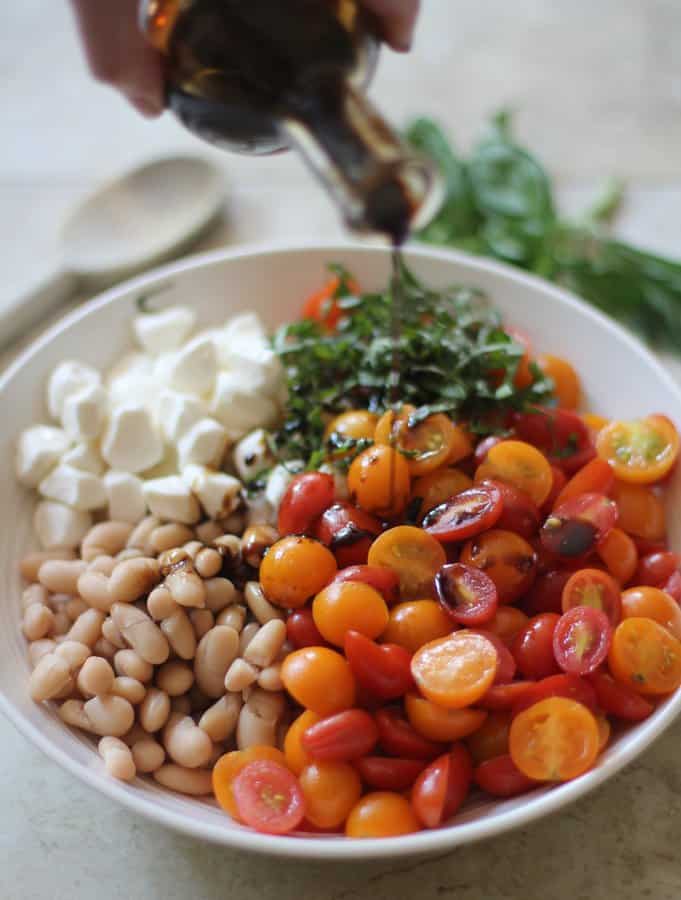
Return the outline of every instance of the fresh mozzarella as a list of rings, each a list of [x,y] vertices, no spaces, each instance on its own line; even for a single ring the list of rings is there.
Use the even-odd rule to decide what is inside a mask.
[[[106,494],[102,480],[91,473],[66,465],[60,464],[48,474],[38,486],[39,493],[47,499],[56,501],[81,511],[87,511],[103,507],[106,503]]]
[[[57,502],[44,501],[37,504],[34,515],[34,528],[40,542],[44,549],[67,548],[76,548],[92,525],[92,516],[87,512],[79,511]]]
[[[70,439],[62,429],[45,425],[35,425],[26,429],[21,433],[17,443],[15,462],[15,469],[18,480],[23,484],[29,487],[35,487],[57,464],[62,456],[68,449],[71,443]]]
[[[226,429],[231,440],[237,440],[256,427],[270,427],[276,422],[278,410],[273,400],[253,386],[246,373],[239,371],[230,371],[218,373],[210,406],[211,413]]]
[[[143,483],[144,497],[151,513],[162,519],[187,524],[194,524],[200,519],[201,513],[199,502],[185,482],[180,476],[174,475],[150,480]]]
[[[267,499],[264,492],[261,492],[253,496],[249,496],[247,500],[246,519],[247,526],[259,524],[275,524],[277,516],[273,507]]]
[[[207,516],[212,519],[219,519],[228,516],[239,506],[241,499],[242,484],[238,479],[226,473],[198,465],[188,465],[182,471],[182,477],[185,483],[199,500]]]
[[[58,364],[48,379],[47,388],[47,402],[48,410],[53,419],[59,420],[62,415],[65,400],[69,396],[88,387],[101,385],[101,378],[100,373],[90,366],[81,362],[69,360]]]
[[[123,406],[114,410],[104,434],[102,442],[102,454],[107,463],[113,468],[135,473],[143,471],[156,465],[163,458],[163,444],[160,436],[154,426],[149,411],[141,406]]]
[[[273,510],[277,510],[290,483],[297,473],[304,469],[304,463],[298,460],[287,462],[286,466],[280,464],[274,467],[268,476],[265,487],[265,497],[269,503]]]
[[[206,410],[202,403],[195,397],[166,388],[160,391],[157,408],[156,419],[165,439],[175,445],[188,430],[206,415]]]
[[[78,441],[90,440],[99,436],[104,426],[108,411],[108,394],[100,385],[90,385],[78,391],[67,396],[64,400],[61,419],[64,429],[69,436]]]
[[[104,474],[105,466],[95,442],[81,442],[76,444],[62,455],[60,462],[65,465],[88,472],[98,476]]]
[[[191,340],[173,355],[168,365],[168,383],[173,388],[190,394],[201,395],[208,393],[213,387],[217,371],[217,362],[215,344],[209,337],[203,335]]]
[[[187,307],[173,307],[157,312],[146,313],[138,316],[133,320],[133,330],[136,338],[141,347],[148,353],[153,355],[177,349],[189,336],[194,327],[196,317],[194,311]]]
[[[108,501],[108,513],[111,520],[124,521],[136,524],[146,515],[147,507],[143,489],[143,482],[136,476],[128,472],[109,470],[104,476],[103,481]]]
[[[237,443],[233,451],[234,466],[240,478],[246,482],[251,480],[264,470],[269,468],[276,462],[269,446],[268,437],[268,432],[262,428],[258,428],[248,434]]]
[[[193,425],[180,439],[177,445],[178,457],[180,468],[193,464],[217,467],[221,465],[228,439],[227,432],[221,424],[211,418],[202,418]]]

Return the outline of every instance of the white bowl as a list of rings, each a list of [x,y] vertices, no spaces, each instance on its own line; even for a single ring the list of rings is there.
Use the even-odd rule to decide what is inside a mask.
[[[31,347],[0,380],[0,399],[3,427],[0,454],[0,506],[6,513],[0,540],[3,603],[0,612],[0,707],[28,739],[83,781],[151,819],[204,840],[275,855],[321,859],[353,859],[428,854],[488,837],[537,819],[594,789],[642,752],[673,720],[681,708],[681,690],[661,704],[650,718],[614,739],[593,770],[569,783],[506,801],[479,800],[467,806],[448,827],[397,838],[353,841],[340,837],[297,838],[265,836],[237,825],[214,805],[174,794],[145,779],[125,785],[106,776],[91,740],[64,725],[49,706],[33,704],[26,691],[29,672],[25,643],[20,631],[20,583],[16,563],[34,542],[31,531],[32,497],[16,485],[13,474],[13,441],[21,429],[44,418],[43,389],[47,375],[60,360],[74,357],[105,368],[131,346],[130,321],[138,294],[163,288],[154,301],[159,304],[193,303],[201,325],[216,324],[240,310],[254,309],[272,326],[298,315],[303,297],[321,283],[328,260],[345,263],[366,289],[385,286],[389,270],[388,252],[380,247],[341,245],[286,247],[268,245],[211,253],[172,264],[105,293],[68,316]],[[649,352],[615,324],[566,293],[518,271],[475,258],[434,249],[410,248],[407,259],[417,275],[435,285],[465,283],[483,288],[508,320],[527,332],[536,347],[570,357],[583,378],[587,408],[613,416],[636,416],[659,410],[681,423],[681,392]],[[668,492],[670,546],[681,551],[681,470],[677,470]]]

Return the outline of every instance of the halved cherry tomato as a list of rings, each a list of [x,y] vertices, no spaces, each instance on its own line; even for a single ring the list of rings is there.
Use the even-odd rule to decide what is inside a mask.
[[[604,662],[607,656],[612,637],[612,628],[609,618],[602,610],[589,606],[574,606],[561,616],[556,626],[553,637],[554,656],[561,669],[569,674],[584,675],[594,671]]]
[[[329,331],[334,330],[339,320],[344,313],[338,303],[336,298],[340,287],[340,280],[337,276],[333,276],[319,289],[308,296],[303,306],[302,317],[308,319],[312,319],[320,323]],[[356,293],[359,289],[355,281],[350,279],[348,283],[349,289]]]
[[[466,539],[490,528],[497,522],[503,510],[502,499],[499,489],[494,484],[486,484],[467,489],[433,509],[424,517],[423,526],[425,531],[442,541],[458,541]]]
[[[421,823],[427,828],[436,828],[456,813],[467,796],[472,779],[473,769],[470,755],[463,745],[457,744],[452,747],[451,751],[432,762],[418,777],[412,789],[411,800],[413,809]]]
[[[475,764],[477,765],[486,760],[508,753],[508,738],[512,716],[510,711],[489,712],[486,719],[478,729],[466,739],[466,743]]]
[[[635,573],[638,561],[638,553],[635,543],[630,536],[620,528],[614,527],[597,546],[597,553],[615,579],[622,585],[630,581]]]
[[[237,818],[238,814],[236,803],[232,788],[235,778],[246,766],[255,761],[269,761],[285,766],[287,762],[284,753],[276,748],[262,745],[255,745],[246,749],[228,752],[222,755],[213,766],[212,781],[213,790],[220,807],[230,814],[233,818]]]
[[[446,709],[414,693],[410,693],[405,696],[405,706],[407,717],[410,723],[417,732],[428,740],[447,742],[459,740],[475,732],[483,723],[488,715],[485,711],[474,709]]]
[[[513,797],[528,792],[537,786],[537,782],[527,776],[517,768],[510,755],[506,753],[483,761],[474,769],[473,777],[478,787],[492,796],[506,798]]]
[[[490,448],[486,458],[475,472],[475,484],[487,481],[499,481],[507,483],[525,492],[537,506],[541,506],[549,494],[553,483],[553,478],[550,465],[545,456],[528,442],[519,440],[505,440]]]
[[[407,454],[409,471],[412,476],[419,476],[435,470],[449,461],[458,438],[456,427],[449,417],[441,413],[433,414],[420,421],[411,422],[416,408],[407,405],[397,414],[389,409],[378,421],[374,436],[375,443],[379,445],[387,445]],[[462,458],[468,454],[464,452]]]
[[[574,410],[578,406],[581,390],[579,378],[574,368],[566,359],[550,354],[540,354],[537,359],[537,364],[542,372],[554,382],[554,392],[557,398],[559,406],[564,409]]]
[[[666,518],[664,504],[651,488],[640,484],[633,484],[617,481],[610,493],[618,508],[618,525],[626,532],[635,538],[656,543],[664,540],[666,532]],[[647,550],[641,550],[637,540],[640,552],[652,552],[652,547]]]
[[[643,556],[640,560],[633,580],[638,585],[647,585],[659,587],[668,580],[681,564],[681,557],[677,554],[670,551],[654,551]]]
[[[681,640],[681,609],[676,601],[666,592],[658,588],[650,586],[641,586],[628,589],[623,592],[621,599],[622,613],[623,618],[640,617],[650,618],[659,623],[678,639]]]
[[[416,518],[421,519],[434,508],[439,506],[472,486],[472,479],[459,469],[447,467],[442,468],[416,479],[412,486],[412,498],[422,498]]]
[[[572,573],[563,569],[553,569],[538,576],[522,602],[523,609],[531,617],[545,612],[562,613],[562,595],[564,587],[572,575]]]
[[[506,605],[498,608],[494,617],[486,626],[486,631],[490,632],[496,635],[507,647],[511,646],[516,636],[526,625],[528,621],[528,616],[521,610],[514,606]]]
[[[401,597],[406,600],[427,596],[432,592],[432,584],[435,574],[446,561],[446,555],[440,543],[423,529],[412,526],[397,526],[386,531],[374,540],[369,551],[368,560],[370,565],[382,566],[393,570],[399,576]]]
[[[344,651],[358,684],[376,698],[384,700],[394,699],[402,696],[414,686],[410,668],[411,654],[401,646],[394,644],[377,644],[357,631],[350,630],[345,633]]]
[[[678,431],[666,416],[652,415],[644,419],[632,421],[613,421],[599,432],[597,440],[597,454],[612,467],[617,478],[624,482],[646,484],[657,482],[663,479],[671,469],[678,458],[680,444]]]
[[[331,475],[319,472],[306,472],[295,476],[288,486],[279,506],[278,521],[278,531],[282,537],[291,534],[304,534],[309,532],[314,523],[324,510],[333,503],[335,489],[334,480]]]
[[[301,735],[301,745],[305,752],[315,761],[323,761],[346,762],[369,754],[378,740],[378,730],[373,718],[366,711],[359,709],[350,709],[325,718],[310,726]]]
[[[612,639],[608,660],[610,671],[617,680],[628,685],[638,693],[651,696],[672,693],[681,683],[681,643],[666,628],[649,618],[634,617],[625,619],[617,626]]]
[[[358,773],[351,765],[341,762],[318,762],[306,766],[299,775],[299,784],[304,797],[306,819],[318,828],[337,828],[341,826],[361,796],[362,786]]]
[[[277,605],[288,609],[302,607],[309,598],[315,594],[331,581],[337,570],[337,564],[334,556],[323,544],[310,538],[296,535],[291,535],[281,539],[271,546],[260,566],[259,577],[261,585],[268,600]]]
[[[554,509],[569,500],[587,493],[609,494],[615,482],[615,477],[610,466],[600,458],[595,458],[574,474],[572,478],[565,485],[557,497],[553,505]]]
[[[482,464],[485,460],[490,449],[505,439],[497,435],[489,435],[481,440],[477,445],[474,452],[474,460],[476,467]]]
[[[351,629],[358,631],[370,638],[376,638],[385,630],[389,619],[388,608],[381,594],[367,584],[354,581],[334,581],[316,595],[312,605],[313,618],[316,626],[326,641],[340,647],[344,645],[346,632]]]
[[[540,532],[541,542],[548,551],[560,557],[579,558],[592,551],[614,526],[617,520],[617,507],[613,501],[601,494],[584,494],[573,498],[560,505],[546,520]]]
[[[502,500],[502,512],[496,523],[497,528],[514,532],[525,538],[530,538],[538,532],[541,522],[541,515],[538,507],[527,494],[513,485],[502,482],[482,482],[481,487],[491,483],[499,490]]]
[[[364,409],[353,409],[336,416],[326,427],[324,433],[324,442],[332,448],[345,441],[373,440],[378,416]]]
[[[335,651],[324,647],[306,647],[288,654],[282,663],[281,678],[285,688],[298,703],[323,717],[353,707],[355,698],[355,680],[349,665],[343,656]]]
[[[535,681],[517,681],[507,684],[502,684],[492,685],[485,694],[477,702],[477,706],[486,709],[494,711],[506,711],[512,709],[535,683]]]
[[[662,585],[662,589],[674,599],[679,604],[681,604],[681,572],[677,570],[678,571],[673,572],[667,581]]]
[[[493,581],[480,569],[456,563],[442,566],[435,576],[435,589],[439,602],[443,608],[457,624],[475,626],[487,623],[494,617],[498,604],[497,590]]]
[[[312,758],[308,755],[302,745],[302,735],[309,727],[321,721],[321,717],[310,710],[305,710],[292,722],[285,735],[283,748],[286,764],[297,776],[305,767],[313,762]]]
[[[271,761],[259,760],[250,763],[235,777],[232,787],[239,820],[260,832],[272,834],[283,834],[294,830],[302,820],[305,812],[305,802],[300,786],[294,775],[286,767]]]
[[[556,626],[560,617],[554,613],[544,613],[531,618],[526,626],[517,636],[512,647],[512,652],[519,670],[524,677],[531,679],[541,679],[559,672],[559,668],[554,657],[553,646],[553,638]]]
[[[556,696],[569,698],[583,704],[595,714],[598,712],[598,700],[594,689],[586,678],[574,674],[562,673],[545,678],[532,684],[517,701],[513,706],[512,712],[514,716],[538,702],[547,698]]]
[[[596,455],[586,425],[576,413],[565,409],[553,409],[541,407],[535,407],[527,412],[516,413],[513,420],[514,427],[519,438],[542,451],[550,460],[569,474],[578,470]]]
[[[356,838],[383,838],[412,833],[420,830],[420,824],[408,800],[400,794],[386,791],[380,791],[367,794],[361,798],[351,811],[347,819],[345,832],[347,837]]]
[[[497,649],[490,639],[480,634],[467,630],[461,630],[441,639],[429,643],[419,649],[412,658],[412,674],[419,689],[426,698],[446,708],[458,709],[470,705],[483,696],[494,680],[498,663]]]
[[[610,623],[613,627],[618,624],[622,616],[622,609],[619,585],[606,573],[600,570],[587,568],[573,573],[565,585],[562,595],[562,611],[567,612],[575,607],[592,607],[605,613]]]
[[[334,582],[355,581],[365,583],[377,590],[389,606],[395,604],[399,599],[399,576],[393,570],[383,566],[363,565],[355,565],[339,570],[334,578]]]
[[[594,715],[581,703],[562,697],[551,697],[535,704],[517,715],[512,722],[509,739],[510,756],[518,769],[528,777],[540,781],[566,781],[576,777],[591,768],[599,752],[599,739],[598,726]]]
[[[392,707],[384,707],[376,712],[375,719],[378,728],[380,745],[386,753],[401,758],[425,760],[432,759],[442,753],[443,747],[441,743],[430,741],[418,734],[402,715],[399,709]]]
[[[368,448],[354,458],[348,473],[348,486],[351,501],[372,514],[390,519],[401,514],[406,507],[410,494],[411,483],[408,464],[404,456],[392,447],[377,445]]]
[[[463,547],[460,557],[460,563],[481,569],[496,585],[499,603],[511,603],[527,591],[534,580],[536,573],[536,555],[532,546],[524,539],[515,533],[499,529],[492,529],[471,540]]]
[[[595,691],[599,706],[609,715],[629,721],[640,721],[646,718],[653,712],[654,708],[651,703],[630,688],[614,679],[608,674],[604,672],[595,672],[586,677]]]
[[[325,509],[317,520],[314,529],[314,536],[331,549],[340,567],[365,564],[370,546],[375,536],[381,532],[382,526],[379,520],[364,511],[345,502],[332,504]]]
[[[552,480],[552,485],[549,494],[541,507],[541,512],[546,514],[551,511],[556,502],[556,498],[561,494],[567,483],[568,479],[563,470],[554,464],[551,464]]]
[[[413,653],[423,645],[437,638],[443,637],[451,633],[455,628],[450,617],[443,611],[439,604],[432,600],[417,600],[400,603],[391,609],[388,625],[382,636],[384,641],[398,645]]]
[[[510,683],[514,678],[516,671],[516,663],[512,653],[505,643],[504,643],[495,632],[477,628],[471,630],[475,633],[481,635],[492,643],[497,653],[497,665],[493,685]]]
[[[413,759],[402,759],[391,757],[368,756],[355,761],[355,766],[363,782],[375,789],[385,791],[401,791],[411,787],[426,764],[425,760]]]
[[[323,646],[325,642],[317,627],[314,622],[312,611],[309,607],[304,607],[290,612],[286,622],[287,638],[295,649],[313,646]]]

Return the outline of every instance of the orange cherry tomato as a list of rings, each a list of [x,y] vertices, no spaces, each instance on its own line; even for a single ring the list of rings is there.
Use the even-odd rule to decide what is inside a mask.
[[[470,431],[465,425],[454,424],[454,433],[450,451],[447,461],[447,465],[455,465],[471,456],[474,450],[474,438]]]
[[[412,498],[422,498],[418,513],[418,518],[422,518],[429,512],[436,507],[472,486],[472,480],[458,469],[445,467],[423,476],[415,480],[412,486]]]
[[[369,512],[384,518],[394,518],[404,511],[409,498],[411,482],[408,463],[404,456],[392,447],[379,445],[366,449],[353,460],[348,473],[348,486],[352,502]]]
[[[464,545],[460,558],[462,564],[474,566],[483,570],[495,584],[497,588],[499,602],[503,604],[512,602],[528,590],[535,578],[537,565],[535,551],[529,543],[517,534],[500,529],[492,529],[472,539]]]
[[[313,762],[312,757],[307,753],[302,744],[302,735],[308,728],[321,720],[321,716],[310,710],[306,710],[294,720],[286,732],[283,749],[287,765],[297,776],[305,767]]]
[[[599,736],[599,753],[604,750],[610,740],[611,732],[611,726],[609,721],[605,715],[600,714],[596,718]]]
[[[291,535],[278,541],[271,547],[261,563],[259,575],[260,582],[267,599],[276,605],[286,608],[297,608],[303,606],[308,599],[317,593],[332,580],[337,570],[337,564],[333,553],[319,541],[298,535]]]
[[[416,411],[414,407],[406,405],[398,414],[389,409],[378,421],[374,436],[375,443],[379,445],[388,445],[407,455],[408,468],[411,476],[421,476],[433,471],[449,461],[455,447],[462,439],[456,427],[446,415],[440,413],[429,416],[425,419],[412,424],[411,417]]]
[[[512,339],[517,344],[524,350],[523,354],[519,361],[514,378],[514,385],[520,389],[528,387],[533,383],[534,379],[530,366],[531,360],[531,343],[528,335],[513,326],[506,326],[504,330]]]
[[[592,440],[595,442],[596,439],[600,430],[609,424],[610,420],[600,415],[591,412],[581,413],[581,417],[588,429]]]
[[[619,623],[622,614],[619,586],[611,576],[599,569],[583,568],[573,573],[564,586],[562,594],[561,607],[564,613],[575,607],[590,607],[604,612],[613,627]]]
[[[354,838],[375,838],[388,837],[412,833],[420,830],[420,824],[408,800],[400,794],[386,791],[368,793],[358,801],[349,814],[346,823],[346,836]]]
[[[400,595],[405,599],[414,599],[421,596],[427,596],[432,590],[433,578],[442,565],[446,564],[446,554],[441,544],[421,528],[406,525],[392,528],[377,537],[369,548],[368,561],[369,565],[383,566],[396,572],[400,580]]]
[[[562,697],[551,697],[533,705],[518,714],[512,722],[509,735],[509,749],[511,758],[518,769],[528,777],[540,781],[565,781],[575,778],[590,769],[597,757],[599,750],[599,729],[594,715],[581,703]]]
[[[574,475],[565,485],[555,499],[552,505],[553,510],[566,501],[587,493],[609,494],[615,482],[615,478],[611,467],[601,459],[595,458],[589,462]]]
[[[327,425],[324,432],[324,442],[341,443],[347,440],[357,441],[362,440],[373,440],[378,416],[364,409],[353,409],[340,414],[330,421]]]
[[[622,585],[630,581],[633,577],[636,571],[638,563],[638,552],[634,541],[621,529],[615,526],[597,546],[597,554],[604,563],[613,577]]]
[[[391,609],[388,625],[383,634],[383,640],[388,643],[396,644],[413,653],[426,643],[450,634],[456,627],[449,617],[441,608],[437,602],[427,599],[400,603]]]
[[[484,627],[492,633],[497,635],[504,644],[510,647],[513,643],[518,633],[524,629],[530,619],[525,613],[516,607],[508,605],[505,605],[498,608],[493,619]]]
[[[446,637],[431,642],[420,648],[412,659],[412,674],[420,691],[427,699],[448,709],[460,709],[471,704],[484,695],[493,682],[496,674],[498,659],[497,650],[490,640],[478,633],[467,630],[461,630]]]
[[[343,313],[336,298],[340,285],[340,280],[337,276],[333,276],[319,289],[308,296],[304,304],[302,313],[303,318],[312,319],[320,323],[329,331],[334,330]],[[360,290],[352,278],[347,285],[355,293]]]
[[[508,753],[509,732],[513,714],[509,711],[498,711],[496,712],[489,712],[487,718],[477,730],[465,740],[475,764],[479,764],[485,761]]]
[[[471,709],[447,709],[417,695],[413,693],[408,693],[405,698],[405,708],[408,720],[414,729],[425,738],[432,741],[449,742],[457,741],[470,735],[479,729],[487,717],[487,712],[483,710]]]
[[[284,660],[281,671],[281,678],[285,688],[298,703],[321,716],[327,716],[352,707],[355,700],[355,680],[349,665],[343,656],[335,651],[324,647],[306,647],[289,654]]]
[[[663,540],[666,533],[666,517],[663,502],[650,488],[639,484],[633,484],[617,481],[611,492],[611,497],[616,503],[618,510],[618,526],[632,536],[654,542]]]
[[[235,778],[246,766],[255,761],[268,761],[277,763],[283,766],[287,766],[287,761],[281,750],[268,746],[255,745],[247,749],[228,752],[219,758],[213,767],[212,776],[213,791],[220,806],[234,818],[238,818],[237,804],[233,794],[232,787]]]
[[[371,639],[378,637],[385,629],[388,623],[389,615],[387,606],[381,594],[369,585],[358,581],[332,582],[315,596],[312,607],[314,622],[324,639],[337,646],[343,647],[346,632],[351,629],[357,631]]]
[[[554,382],[554,392],[560,407],[572,410],[578,406],[581,391],[580,380],[573,366],[566,360],[560,357],[549,354],[540,354],[536,361],[542,372]]]
[[[299,774],[299,782],[305,802],[305,818],[318,828],[336,828],[342,825],[360,798],[362,791],[360,777],[352,766],[343,762],[315,762],[305,767]]]
[[[615,679],[629,685],[636,692],[645,696],[662,695],[672,693],[681,683],[681,643],[667,629],[650,618],[640,617],[631,617],[623,620],[616,629],[613,635],[608,658],[609,668]]]
[[[664,627],[677,639],[681,641],[681,609],[675,600],[663,590],[650,586],[640,586],[631,588],[623,592],[621,597],[622,613],[622,618],[630,618],[635,617],[652,619]]]
[[[599,457],[611,465],[617,478],[628,483],[648,484],[660,481],[666,476],[678,458],[680,444],[678,431],[667,417],[659,415],[653,415],[641,420],[629,421],[613,421],[599,432],[596,447]]]
[[[475,482],[494,480],[508,483],[529,495],[537,506],[541,506],[549,495],[553,485],[553,477],[551,467],[545,456],[533,446],[522,441],[509,440],[501,442],[490,448],[486,458],[475,472]]]

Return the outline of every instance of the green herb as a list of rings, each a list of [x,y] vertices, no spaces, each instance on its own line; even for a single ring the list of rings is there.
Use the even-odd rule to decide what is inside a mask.
[[[613,239],[606,230],[620,206],[623,190],[621,182],[611,181],[595,204],[581,219],[570,221],[561,218],[557,212],[550,178],[536,158],[514,141],[509,114],[504,112],[494,117],[486,134],[466,160],[458,154],[435,123],[427,119],[418,119],[407,131],[409,142],[436,161],[444,175],[447,197],[437,217],[417,235],[422,241],[444,244],[511,263],[566,287],[633,330],[654,345],[681,353],[681,261],[668,260]]]
[[[497,430],[504,413],[551,400],[552,384],[536,369],[531,386],[521,390],[514,386],[514,376],[524,351],[502,328],[499,317],[479,291],[458,286],[438,291],[422,284],[404,265],[400,273],[404,295],[397,347],[400,361],[399,372],[393,373],[392,304],[390,290],[358,296],[332,334],[310,319],[283,326],[274,337],[274,346],[286,369],[288,393],[287,416],[275,439],[278,454],[285,459],[302,458],[318,466],[323,457],[337,460],[344,465],[369,442],[332,440],[325,446],[323,435],[326,424],[334,416],[348,409],[363,408],[379,414],[391,406],[391,377],[397,377],[395,396],[416,408],[412,423],[440,411],[457,418],[472,419],[475,428],[484,434]],[[340,291],[349,279],[348,273],[342,272]]]

